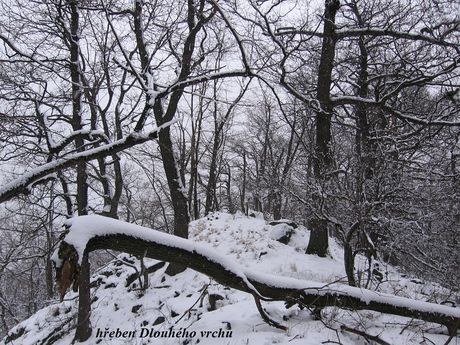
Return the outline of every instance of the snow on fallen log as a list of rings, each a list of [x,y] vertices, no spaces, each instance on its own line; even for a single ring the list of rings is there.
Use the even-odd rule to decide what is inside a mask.
[[[448,328],[450,334],[455,334],[460,324],[460,309],[406,298],[336,283],[330,284],[272,275],[249,270],[205,245],[171,235],[155,230],[97,215],[91,215],[72,218],[67,221],[69,232],[53,256],[56,267],[61,267],[71,260],[74,271],[78,272],[83,253],[101,249],[110,249],[183,265],[207,275],[223,285],[249,293],[258,298],[265,300],[286,301],[288,305],[294,305],[322,307],[333,306],[349,309],[364,309],[419,319],[444,325]],[[78,279],[78,274],[74,274],[72,279]],[[69,281],[64,286],[71,286]]]

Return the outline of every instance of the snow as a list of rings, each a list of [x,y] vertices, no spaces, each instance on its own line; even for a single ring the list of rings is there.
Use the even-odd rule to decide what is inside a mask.
[[[153,72],[148,72],[146,73],[147,81],[147,92],[150,97],[149,105],[154,106],[155,101],[157,96],[158,96],[159,92],[157,91],[156,90],[158,78],[158,72],[156,71],[151,71]]]
[[[62,263],[62,261],[59,257],[59,247],[55,249],[51,257],[50,258],[54,263],[56,268],[57,268],[61,267]]]
[[[292,230],[292,227],[284,223],[280,223],[282,224],[278,224],[271,227],[273,228],[269,231],[269,237],[272,239],[277,240],[284,236],[290,231]]]
[[[91,318],[94,334],[85,344],[135,344],[185,344],[229,344],[233,345],[254,344],[316,345],[325,342],[339,342],[345,345],[367,344],[362,337],[340,330],[340,325],[356,328],[378,336],[391,344],[444,344],[448,338],[444,327],[433,324],[413,321],[407,318],[367,311],[356,312],[329,307],[322,310],[323,321],[314,320],[309,311],[295,306],[287,310],[282,302],[263,302],[264,307],[272,318],[289,327],[286,332],[271,327],[263,322],[249,294],[227,288],[213,281],[206,276],[189,269],[173,277],[164,274],[167,265],[149,276],[149,288],[145,291],[140,290],[138,280],[126,287],[126,278],[136,271],[131,266],[123,265],[123,261],[130,261],[139,269],[141,263],[128,254],[120,254],[117,259],[93,274],[92,280],[97,286],[92,289],[93,308]],[[330,257],[324,258],[304,254],[310,233],[301,225],[292,236],[288,246],[269,238],[272,227],[262,219],[222,213],[215,213],[191,223],[189,241],[135,225],[97,216],[78,217],[69,220],[71,230],[66,241],[83,247],[86,240],[95,234],[110,234],[119,231],[135,236],[146,236],[153,241],[162,241],[176,247],[195,250],[241,275],[266,282],[270,285],[306,289],[352,294],[364,300],[392,300],[400,305],[454,312],[458,314],[459,309],[443,306],[434,306],[423,301],[448,292],[433,283],[416,284],[401,276],[396,269],[387,266],[389,281],[379,284],[380,291],[362,290],[338,283],[344,276],[341,247],[331,239]],[[77,304],[75,293],[69,291],[64,302],[54,304],[42,310],[10,331],[14,332],[25,327],[26,333],[12,344],[36,345],[59,325],[72,318],[66,327],[73,329],[54,344],[65,345],[71,343],[76,322]],[[185,330],[198,333],[195,337],[145,338],[135,337],[131,339],[113,338],[96,338],[96,329],[106,330],[136,330],[139,335],[143,328],[156,331]],[[214,338],[201,335],[201,331],[216,331],[220,329],[233,331],[231,338]],[[216,310],[210,310],[209,294],[216,294],[222,297],[216,305]],[[145,264],[148,268],[159,261],[145,258]],[[396,291],[413,299],[387,295]]]

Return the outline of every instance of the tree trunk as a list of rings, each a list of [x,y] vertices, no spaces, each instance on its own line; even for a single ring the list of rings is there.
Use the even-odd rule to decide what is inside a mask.
[[[321,107],[316,114],[316,135],[314,167],[314,171],[316,182],[323,186],[327,179],[326,174],[332,163],[331,142],[331,118],[333,109],[333,105],[330,98],[330,91],[332,83],[332,73],[335,56],[335,47],[336,43],[335,30],[335,17],[340,5],[339,0],[325,0],[324,25],[321,58],[318,72],[317,93],[317,98]],[[324,258],[327,255],[328,245],[328,234],[327,221],[323,219],[312,219],[310,226],[311,234],[306,254],[315,254]],[[321,196],[316,196],[314,202],[319,204]]]
[[[73,111],[72,122],[73,131],[77,131],[83,129],[82,118],[82,86],[79,39],[80,32],[79,23],[79,13],[78,0],[73,0],[69,2],[71,14],[70,21],[70,37],[68,37],[71,58],[70,69],[72,85],[72,107]],[[79,305],[77,325],[75,336],[75,340],[81,342],[86,341],[90,336],[92,332],[90,321],[90,313],[89,268],[89,263],[87,255],[83,257],[82,273],[79,282]],[[87,214],[88,200],[88,188],[87,181],[86,162],[83,160],[77,164],[77,212],[79,216]],[[84,152],[84,138],[77,136],[75,142],[77,153]]]
[[[274,220],[278,220],[282,218],[282,195],[280,191],[275,191],[273,195],[273,216]]]
[[[189,203],[189,213],[193,215],[193,219],[198,219],[200,216],[199,212],[198,189],[198,172],[199,150],[199,145],[201,138],[202,125],[203,111],[203,98],[199,98],[199,108],[197,116],[196,122],[193,121],[193,105],[194,95],[191,99],[192,123],[192,132],[190,154],[191,157],[190,162],[190,176],[188,197]]]
[[[368,180],[372,179],[375,173],[376,165],[376,142],[371,140],[370,135],[371,130],[368,115],[368,108],[363,104],[359,104],[355,105],[356,125],[355,152],[357,157],[356,178],[356,194],[355,199],[357,219],[353,229],[348,232],[344,245],[345,247],[345,268],[350,286],[358,286],[354,274],[354,262],[355,256],[352,243],[353,238],[356,234],[359,239],[359,247],[364,248],[368,247],[368,239],[361,233],[365,228],[365,222],[366,204],[373,201],[369,188]],[[359,67],[356,93],[359,97],[364,99],[368,98],[368,53],[365,41],[365,37],[361,36],[358,41],[359,51],[359,58],[358,63]],[[358,9],[356,3],[353,3],[352,9],[358,21],[359,27],[364,28],[366,26]]]
[[[218,153],[220,145],[220,132],[216,130],[214,136],[210,168],[209,169],[209,176],[206,191],[205,216],[206,215],[215,210],[214,200],[216,195],[217,177],[218,179],[217,172],[217,165]]]
[[[308,227],[310,230],[310,236],[309,241],[306,252],[308,254],[313,254],[318,256],[323,257],[327,256],[328,248],[328,225],[327,220],[318,218],[313,218],[308,221]]]
[[[190,220],[188,209],[188,202],[179,172],[171,138],[171,133],[169,127],[159,132],[158,140],[164,168],[170,192],[174,214],[174,234],[184,238],[188,238],[188,224]],[[148,115],[152,108],[151,102],[153,101],[153,110],[157,126],[160,126],[169,121],[171,121],[176,112],[178,103],[184,90],[177,90],[171,95],[169,104],[165,115],[161,101],[157,99],[153,100],[150,94],[150,92],[146,92],[146,100],[144,109],[136,125],[135,130],[139,131],[143,129]],[[146,85],[156,90],[156,85],[149,85],[150,64],[146,44],[144,41],[142,18],[143,5],[141,1],[135,1],[134,18],[134,29],[136,36],[136,40],[142,67],[142,75]],[[185,60],[190,59],[193,51],[194,39],[194,37],[184,49]],[[179,78],[183,78],[188,75],[190,66],[190,61],[186,61]]]
[[[45,270],[46,286],[47,296],[48,298],[52,298],[54,294],[53,283],[53,272],[52,263],[49,252],[46,257]]]
[[[92,330],[90,320],[91,310],[90,287],[90,266],[88,257],[90,253],[85,252],[82,258],[81,267],[79,275],[79,295],[78,314],[77,325],[75,335],[75,340],[82,342],[88,339],[92,335]]]
[[[330,91],[332,83],[332,73],[335,57],[335,48],[336,44],[335,29],[335,19],[336,13],[340,7],[339,0],[326,0],[325,5],[322,49],[318,73],[317,90],[317,98],[321,107],[316,114],[316,136],[314,169],[315,175],[318,178],[322,176],[332,164],[332,157],[330,145],[331,143],[331,117],[333,109],[333,105],[330,98]]]
[[[355,277],[354,272],[354,264],[355,258],[351,242],[356,232],[359,231],[361,224],[359,220],[352,225],[344,235],[344,266],[348,281],[350,286],[357,286]]]
[[[188,201],[184,193],[185,192],[181,180],[177,167],[176,160],[173,150],[173,145],[171,140],[170,129],[167,128],[159,132],[158,142],[165,172],[167,179],[174,211],[174,235],[184,238],[188,238],[188,226],[190,219],[188,209]]]
[[[231,169],[230,165],[227,164],[227,173],[226,190],[226,194],[228,206],[228,212],[235,215],[237,208],[234,203],[233,200],[231,192],[231,183],[232,179],[231,174]]]
[[[246,153],[243,147],[243,153],[242,151],[243,159],[243,173],[242,171],[243,177],[240,191],[240,203],[241,211],[245,214],[247,215],[246,193],[246,182],[247,168],[247,164]]]

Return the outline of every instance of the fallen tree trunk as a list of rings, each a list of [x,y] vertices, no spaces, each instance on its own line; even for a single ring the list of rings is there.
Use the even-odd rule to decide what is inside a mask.
[[[339,284],[327,284],[265,274],[249,270],[203,245],[154,230],[105,217],[92,215],[73,218],[69,220],[70,229],[53,258],[58,268],[63,267],[64,262],[69,262],[77,273],[83,253],[101,249],[109,249],[185,265],[212,278],[222,285],[252,294],[256,298],[268,301],[285,301],[289,305],[313,306],[319,308],[331,306],[357,310],[369,310],[418,319],[445,325],[450,334],[455,334],[460,324],[460,309],[396,296]],[[60,281],[59,268],[57,274],[58,284],[70,286],[71,282]],[[78,279],[78,274],[73,274],[74,279]]]

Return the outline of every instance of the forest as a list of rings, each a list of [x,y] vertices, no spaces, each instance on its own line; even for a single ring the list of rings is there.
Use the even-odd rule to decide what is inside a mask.
[[[280,332],[289,328],[260,302],[280,301],[290,308],[311,310],[308,318],[325,321],[326,310],[367,310],[445,326],[441,345],[459,341],[460,321],[460,203],[460,0],[326,0],[322,1],[278,0],[6,0],[0,1],[0,336],[5,344],[54,344],[71,331],[74,342],[85,342],[96,333],[91,311],[95,286],[90,277],[119,261],[137,273],[127,279],[146,289],[159,271],[176,283],[194,269],[222,286],[250,295],[253,311],[264,323]],[[273,243],[293,246],[301,254],[291,266],[303,260],[338,260],[342,276],[334,279],[296,275],[297,280],[283,280],[283,274],[256,268],[223,254],[251,244],[251,229],[260,235],[272,228],[283,232]],[[14,343],[27,329],[14,326],[44,309],[67,300],[70,294],[76,302],[70,319],[44,338]],[[438,288],[423,298],[383,288],[388,281],[387,266],[421,285],[429,282]],[[232,218],[247,236],[233,248],[231,236],[223,230],[213,251],[201,243],[209,226],[232,228]],[[371,343],[388,344],[384,339],[356,326],[343,325],[339,328]],[[258,248],[256,261],[273,255],[279,263],[286,259],[287,249]],[[321,289],[310,281],[322,281]]]

